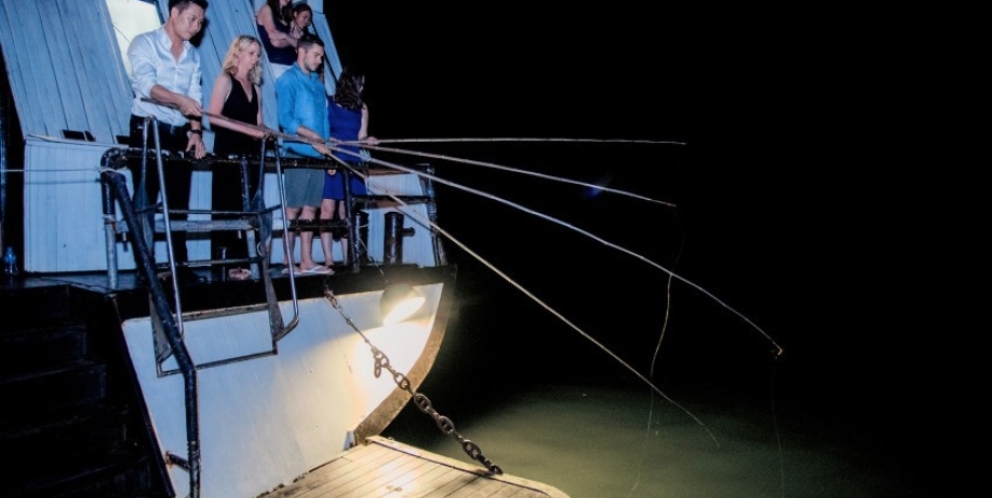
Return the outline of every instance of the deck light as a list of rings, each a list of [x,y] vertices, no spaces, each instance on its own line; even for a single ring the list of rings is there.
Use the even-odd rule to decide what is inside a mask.
[[[415,312],[422,307],[426,300],[424,296],[416,290],[410,284],[392,284],[384,291],[380,302],[380,306],[383,317],[383,324],[388,326],[399,322],[409,317]]]

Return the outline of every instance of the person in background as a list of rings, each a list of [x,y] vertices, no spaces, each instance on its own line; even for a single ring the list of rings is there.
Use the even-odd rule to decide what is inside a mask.
[[[328,107],[329,135],[332,141],[347,142],[361,141],[375,146],[379,141],[368,133],[369,111],[362,98],[365,78],[364,74],[352,67],[345,67],[337,81],[335,95],[331,98]],[[347,220],[344,174],[336,169],[328,169],[324,179],[323,196],[320,213],[320,220]],[[332,232],[326,231],[321,233],[321,242],[325,257],[325,266],[331,266],[333,262],[332,243],[334,239],[340,240],[344,264],[348,264],[348,229],[340,229]],[[338,148],[347,152],[333,154],[339,159],[351,165],[357,165],[365,161],[366,151],[362,150],[356,145],[340,145]],[[349,189],[351,195],[367,195],[367,190],[364,180],[354,174],[350,174]]]
[[[260,61],[261,45],[258,39],[247,35],[240,35],[234,39],[223,61],[221,71],[215,81],[209,105],[209,113],[214,116],[224,116],[232,120],[212,118],[210,124],[214,134],[214,154],[219,157],[236,159],[245,158],[258,160],[261,149],[261,140],[266,138],[266,132],[247,126],[243,122],[264,128],[260,87],[262,70]],[[256,164],[247,171],[247,184],[243,185],[240,167],[234,164],[218,164],[213,168],[212,203],[214,211],[244,211],[243,189],[247,191],[250,199],[258,187],[259,172]],[[216,259],[243,259],[249,256],[245,238],[234,230],[211,231],[212,250]],[[235,279],[242,279],[251,274],[247,270],[234,269],[228,275]]]
[[[301,136],[317,143],[288,142],[284,144],[288,155],[316,158],[325,158],[331,154],[325,143],[329,135],[327,113],[328,100],[323,85],[316,72],[321,66],[324,56],[324,43],[320,38],[306,33],[300,39],[297,46],[297,62],[276,81],[276,89],[279,126],[284,132]],[[324,170],[309,168],[290,168],[285,173],[286,222],[313,220],[322,201]],[[298,270],[293,269],[292,259],[295,235],[289,240],[289,253],[285,256],[287,271],[297,271],[308,274],[329,274],[334,272],[323,265],[319,265],[312,259],[313,231],[301,230],[300,264]]]
[[[265,52],[273,70],[274,78],[277,79],[296,62],[296,49],[298,37],[294,37],[290,34],[293,17],[292,13],[291,0],[267,0],[256,13],[257,30]]]
[[[305,33],[313,36],[318,36],[312,27],[313,12],[309,4],[305,2],[299,2],[292,6],[292,20],[290,24],[290,36],[298,41]],[[323,64],[316,71],[322,83],[324,78]]]
[[[132,86],[134,97],[131,109],[129,143],[130,147],[139,148],[143,147],[145,118],[151,116],[155,117],[163,150],[178,152],[184,151],[196,159],[204,158],[206,151],[202,138],[201,107],[202,96],[200,54],[189,41],[202,30],[208,5],[207,0],[169,0],[169,18],[161,28],[136,36],[129,46],[127,55],[132,68]],[[170,210],[188,210],[192,178],[192,164],[174,163],[165,168],[165,186]],[[173,254],[177,263],[189,262],[186,231],[173,232]],[[155,171],[148,171],[146,181],[148,201],[155,203],[161,189]],[[187,283],[197,281],[196,275],[187,267],[180,267],[179,281]],[[142,178],[140,168],[134,168],[133,175],[136,197]],[[188,214],[170,214],[170,220],[182,221],[188,219]],[[154,148],[153,133],[149,129],[148,138],[149,149]],[[146,97],[165,105],[145,101]]]
[[[298,41],[304,34],[308,34],[316,35],[311,28],[313,16],[312,9],[309,4],[303,2],[295,4],[292,8],[292,20],[290,26],[290,36]]]

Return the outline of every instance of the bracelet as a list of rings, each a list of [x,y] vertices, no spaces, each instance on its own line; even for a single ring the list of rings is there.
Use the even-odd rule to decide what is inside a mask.
[[[192,129],[188,131],[188,139],[189,137],[190,139],[193,134],[200,135],[202,139],[203,133],[202,129]]]

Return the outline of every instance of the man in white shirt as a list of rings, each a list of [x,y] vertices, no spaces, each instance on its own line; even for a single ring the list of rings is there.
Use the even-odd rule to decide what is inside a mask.
[[[146,117],[152,116],[159,132],[162,150],[174,153],[184,152],[196,160],[204,157],[206,151],[202,138],[202,97],[200,56],[198,50],[188,41],[200,32],[205,21],[206,0],[169,0],[169,19],[161,28],[137,36],[131,43],[127,53],[132,69],[132,86],[135,96],[132,104],[130,126],[130,147],[142,148]],[[165,166],[165,184],[170,210],[188,211],[192,176],[192,164],[168,162]],[[146,181],[148,202],[157,202],[160,188],[153,161],[149,161]],[[175,258],[177,263],[188,262],[186,231],[173,232]],[[133,170],[136,199],[142,175],[139,167]],[[149,150],[154,150],[155,144],[153,130],[149,128],[147,136]],[[188,214],[172,214],[169,220],[187,220]],[[168,105],[166,107],[143,99],[151,99]],[[187,270],[182,273],[189,278],[193,273]]]

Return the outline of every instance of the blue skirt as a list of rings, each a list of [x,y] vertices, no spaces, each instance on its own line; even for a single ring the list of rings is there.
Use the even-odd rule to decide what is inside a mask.
[[[344,175],[342,170],[340,168],[335,175],[330,175],[325,172],[324,177],[323,199],[343,200],[345,196],[344,189]],[[363,179],[354,174],[350,175],[350,191],[352,195],[367,195],[367,190]]]

